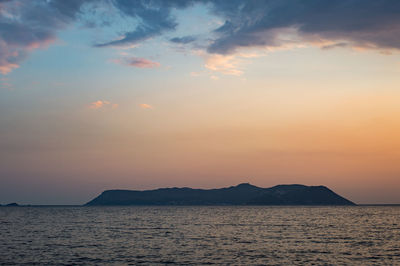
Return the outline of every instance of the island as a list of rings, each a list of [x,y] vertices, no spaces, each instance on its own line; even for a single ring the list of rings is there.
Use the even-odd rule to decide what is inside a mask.
[[[10,207],[19,207],[20,205],[14,202],[15,203],[10,203],[3,206]]]
[[[248,183],[243,183],[236,186],[216,189],[195,189],[186,187],[180,188],[175,187],[171,188],[163,188],[152,190],[107,190],[103,192],[97,197],[85,204],[85,206],[111,206],[144,205],[315,205],[319,206],[324,205],[356,205],[354,203],[337,194],[325,186],[285,185],[279,185],[269,188],[263,188],[252,185]]]

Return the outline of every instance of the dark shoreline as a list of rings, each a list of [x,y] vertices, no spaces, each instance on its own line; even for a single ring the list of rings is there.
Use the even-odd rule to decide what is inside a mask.
[[[346,205],[205,205],[207,204],[199,205],[100,205],[96,206],[78,205],[53,205],[49,204],[43,205],[36,205],[26,204],[28,205],[10,206],[1,205],[0,208],[20,208],[18,207],[27,208],[25,207],[39,208],[66,207],[64,208],[73,207],[83,207],[88,208],[99,207],[103,208],[104,207],[400,207],[400,204],[368,204]]]

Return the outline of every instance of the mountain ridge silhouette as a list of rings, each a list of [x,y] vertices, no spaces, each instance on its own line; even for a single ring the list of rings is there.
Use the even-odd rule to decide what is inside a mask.
[[[278,185],[268,188],[263,188],[252,185],[249,183],[242,183],[237,185],[223,188],[205,189],[195,189],[187,187],[182,187],[162,188],[151,190],[108,190],[104,191],[97,197],[85,204],[87,206],[152,205],[356,205],[355,203],[337,194],[325,186],[307,186],[298,184],[284,185]]]

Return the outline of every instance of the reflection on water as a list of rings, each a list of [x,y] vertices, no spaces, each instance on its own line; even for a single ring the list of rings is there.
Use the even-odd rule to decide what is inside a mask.
[[[0,208],[0,263],[5,264],[100,264],[164,264],[169,263],[198,265],[203,264],[312,264],[400,264],[400,207],[199,207],[42,207]]]

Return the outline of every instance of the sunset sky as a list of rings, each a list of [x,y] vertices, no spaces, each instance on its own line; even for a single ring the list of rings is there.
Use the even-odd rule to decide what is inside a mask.
[[[180,187],[209,188],[230,186],[245,182],[264,187],[285,184],[324,185],[356,203],[400,203],[400,0],[341,0],[219,1],[35,0],[0,0],[0,204],[15,202],[26,204],[83,204],[106,189],[150,189],[162,187]]]

